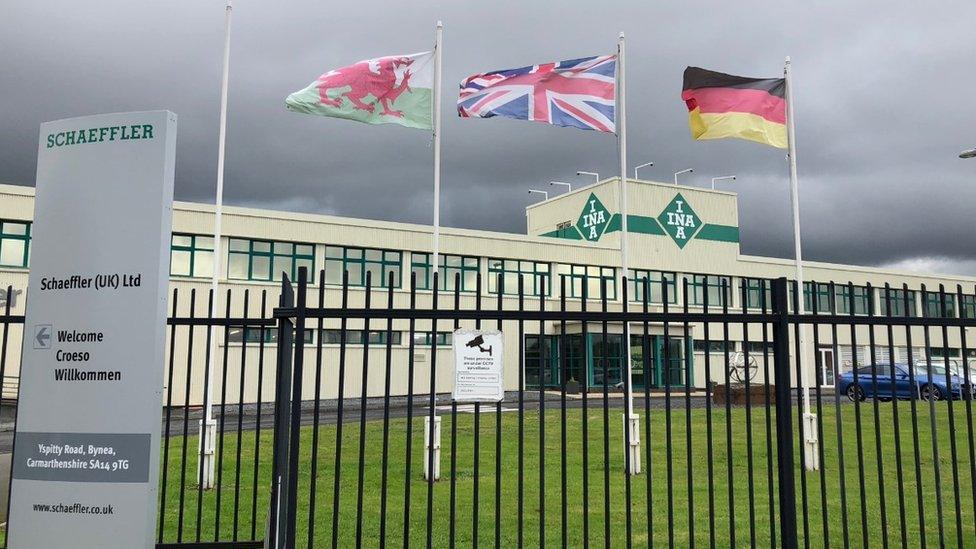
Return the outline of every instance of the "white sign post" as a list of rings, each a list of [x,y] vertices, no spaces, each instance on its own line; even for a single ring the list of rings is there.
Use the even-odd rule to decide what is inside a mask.
[[[503,372],[503,336],[501,331],[490,331],[458,329],[453,334],[453,343],[455,359],[455,385],[452,398],[458,402],[499,402],[504,399]]]
[[[166,111],[98,115],[41,124],[21,384],[13,460],[8,546],[12,549],[67,547],[84,549],[153,547],[157,500],[163,369],[177,115]]]

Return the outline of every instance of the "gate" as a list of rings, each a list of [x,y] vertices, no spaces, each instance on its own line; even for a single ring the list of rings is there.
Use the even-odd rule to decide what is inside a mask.
[[[222,311],[215,311],[215,295],[173,291],[168,331],[157,543],[162,548],[352,547],[695,546],[968,545],[976,532],[976,466],[969,333],[976,321],[965,306],[976,298],[962,289],[865,288],[875,301],[861,307],[853,284],[812,283],[817,298],[782,279],[701,292],[701,303],[691,303],[688,280],[678,285],[681,298],[647,302],[651,280],[627,281],[615,303],[603,280],[594,297],[585,284],[581,300],[526,294],[523,284],[512,294],[482,295],[480,275],[472,292],[462,294],[457,278],[443,292],[436,273],[429,290],[418,290],[415,274],[408,292],[394,291],[392,280],[375,288],[368,273],[364,288],[310,283],[303,268],[295,284],[285,278],[275,308],[264,291],[222,295]],[[502,402],[464,405],[452,401],[451,332],[457,328],[499,329],[506,335],[506,397]],[[10,313],[9,302],[0,316],[0,379],[11,377],[24,317]],[[214,458],[212,487],[199,466],[201,448]],[[207,430],[202,405],[211,393],[214,426]],[[624,429],[629,400],[639,424]],[[922,295],[923,315],[915,314],[913,291]],[[798,314],[800,299],[809,296],[807,314]],[[529,350],[545,340],[551,352]],[[806,376],[809,396],[799,387]]]

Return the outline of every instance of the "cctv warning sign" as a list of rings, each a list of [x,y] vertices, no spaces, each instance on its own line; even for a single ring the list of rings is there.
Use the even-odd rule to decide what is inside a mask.
[[[453,342],[455,361],[455,385],[453,393],[454,400],[460,402],[499,402],[504,398],[503,375],[503,335],[501,331],[493,331],[458,329],[453,333]]]

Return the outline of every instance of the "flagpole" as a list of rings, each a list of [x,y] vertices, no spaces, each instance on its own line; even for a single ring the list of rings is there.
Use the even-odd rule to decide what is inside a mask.
[[[435,41],[433,108],[432,118],[433,134],[433,181],[434,185],[433,196],[434,209],[433,216],[433,234],[431,272],[431,279],[439,270],[440,206],[441,133],[442,44],[443,22],[438,21],[436,26]],[[438,480],[440,474],[440,419],[436,414],[433,404],[425,424],[424,478]],[[436,349],[436,333],[432,333],[431,349]],[[429,432],[431,420],[433,418],[433,434]],[[429,456],[433,456],[432,463],[427,463]],[[436,390],[431,398],[436,402]],[[433,452],[428,448],[433,441]]]
[[[226,133],[226,123],[229,69],[230,41],[232,6],[231,0],[225,0],[225,27],[219,123],[218,154],[213,245],[213,266],[211,280],[211,290],[215,304],[218,297],[218,285],[221,274],[221,231],[224,177]],[[206,433],[201,433],[201,441],[199,467],[199,475],[203,489],[211,489],[214,485],[214,442],[216,422],[213,417],[213,392],[217,337],[216,326],[210,326],[208,360],[209,367],[204,398],[204,418],[201,423],[201,432],[206,427]]]
[[[621,257],[621,291],[620,295],[624,295],[624,286],[628,273],[628,211],[627,157],[626,138],[625,98],[625,32],[620,32],[618,39],[617,78],[617,92],[616,117],[620,173]],[[630,323],[625,321],[623,334],[626,362],[624,370],[626,377],[624,381],[625,395],[625,405],[624,428],[630,430],[630,447],[626,449],[629,456],[627,471],[630,475],[640,473],[639,419],[633,415],[632,362],[632,350],[630,340]]]
[[[797,300],[798,314],[805,315],[805,305],[803,297],[803,273],[799,208],[798,184],[795,141],[795,123],[791,73],[791,60],[788,55],[785,60],[784,72],[787,100],[787,123],[789,154],[790,184],[793,224],[793,234],[795,250],[795,275],[799,296]],[[808,378],[808,370],[810,365],[805,326],[798,323],[797,328],[800,346],[800,354],[797,358],[802,366],[800,370],[800,382],[803,394],[802,399],[804,422],[802,426],[804,441],[805,465],[808,470],[816,470],[820,468],[816,423],[816,416],[810,412],[810,388]]]

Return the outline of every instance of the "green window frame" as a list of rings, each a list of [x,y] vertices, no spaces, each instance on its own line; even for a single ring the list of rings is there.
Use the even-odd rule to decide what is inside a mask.
[[[0,266],[7,267],[19,267],[24,268],[28,267],[32,223],[23,221],[0,220]]]
[[[837,314],[846,315],[851,314],[851,300],[853,295],[853,315],[867,315],[873,312],[873,306],[871,293],[867,287],[863,286],[835,285]]]
[[[345,343],[348,345],[363,345],[364,341],[368,341],[369,345],[386,345],[389,337],[390,344],[400,346],[402,339],[402,333],[399,331],[393,331],[388,333],[386,330],[370,330],[367,335],[365,330],[346,330],[346,339]],[[338,345],[342,343],[342,331],[339,329],[322,329],[320,336],[323,344],[329,344]]]
[[[598,266],[570,264],[558,264],[556,268],[557,282],[561,288],[562,282],[560,277],[566,277],[566,288],[568,293],[566,297],[577,298],[583,298],[583,288],[586,287],[586,297],[590,300],[601,300],[601,280],[607,280],[607,300],[616,300],[616,275],[615,268]]]
[[[960,314],[962,318],[971,319],[976,318],[976,295],[964,294],[960,296]]]
[[[689,288],[691,292],[691,305],[703,306],[705,293],[707,290],[708,294],[709,307],[723,307],[728,302],[731,306],[731,300],[729,300],[732,290],[731,277],[718,275],[693,275]]]
[[[758,278],[743,278],[743,282],[745,295],[746,308],[760,310],[764,307],[769,311],[772,306],[771,288],[772,284],[770,280]]]
[[[170,275],[177,277],[211,277],[213,273],[214,257],[214,242],[212,236],[174,233],[171,237],[171,252]]]
[[[413,337],[415,346],[431,346],[432,336],[431,332],[427,331],[428,332],[414,332]],[[453,333],[438,331],[436,335],[436,345],[439,347],[452,345],[453,339]]]
[[[812,313],[814,310],[814,299],[816,299],[816,310],[817,314],[834,314],[836,310],[834,297],[829,283],[824,283],[804,282],[804,308],[807,313]]]
[[[259,327],[253,327],[233,326],[229,328],[227,339],[229,343],[238,343],[259,344],[261,341],[261,335],[262,329]],[[278,331],[276,327],[272,326],[264,327],[264,343],[269,343],[273,344],[277,343],[278,337]],[[304,330],[304,344],[308,345],[312,344],[314,331],[311,329]]]
[[[922,299],[924,316],[928,318],[956,318],[956,312],[955,301],[953,294],[944,294],[944,300],[939,297],[943,295],[937,292],[929,292],[927,291],[922,293]],[[943,316],[942,302],[945,306],[945,313]]]
[[[523,289],[524,295],[538,296],[543,295],[551,295],[551,264],[544,262],[490,258],[488,258],[488,293],[508,295],[518,295],[519,283],[519,276],[523,275]]]
[[[325,280],[327,284],[342,284],[343,272],[348,271],[348,282],[350,286],[366,286],[366,273],[371,273],[371,287],[388,287],[389,277],[392,272],[394,280],[394,288],[401,288],[402,253],[398,251],[369,248],[334,246],[326,246],[325,253]]]
[[[665,287],[667,287],[668,304],[674,304],[678,303],[677,274],[673,272],[654,271],[650,270],[629,269],[628,294],[630,302],[644,303],[645,278],[649,291],[649,295],[647,299],[649,303],[662,304],[664,295]]]
[[[897,317],[917,317],[917,292],[912,290],[896,289],[887,290],[883,288],[878,289],[879,301],[879,308],[881,316],[888,316],[888,302],[890,301],[891,307],[890,316]],[[908,303],[906,308],[906,295]]]
[[[306,267],[309,271],[310,282],[314,282],[315,248],[313,244],[251,239],[230,238],[229,243],[227,278],[232,279],[259,281],[281,281],[281,273],[286,272],[292,280],[296,280],[299,267]]]
[[[455,292],[455,276],[460,274],[460,292],[474,292],[476,289],[478,273],[480,272],[480,258],[472,256],[467,256],[447,254],[439,254],[439,291]],[[431,253],[411,252],[411,272],[416,273],[417,283],[417,289],[426,290],[431,290],[433,286],[431,271]]]

